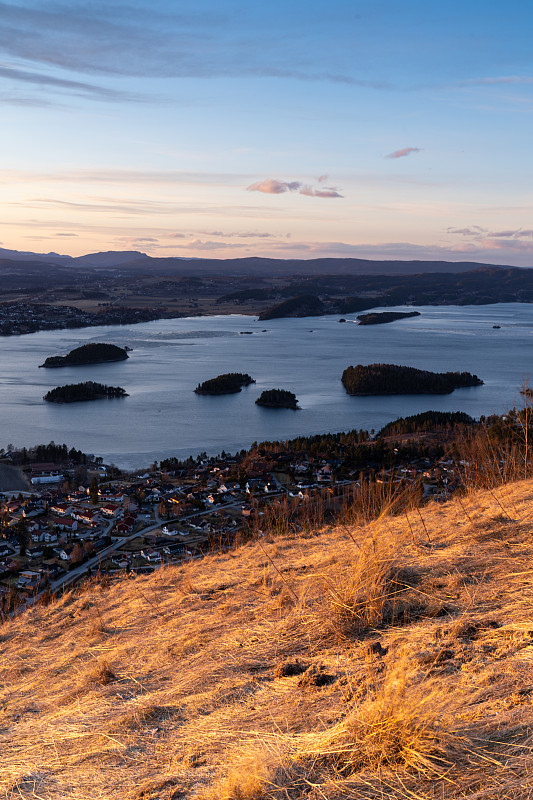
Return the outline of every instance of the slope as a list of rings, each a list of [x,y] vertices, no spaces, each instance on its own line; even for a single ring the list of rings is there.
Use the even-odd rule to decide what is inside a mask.
[[[177,800],[184,797],[211,800],[394,798],[489,800],[532,797],[531,755],[533,712],[532,532],[533,482],[528,481],[380,519],[363,528],[343,526],[280,539],[263,538],[197,562],[111,583],[103,580],[5,622],[0,629],[1,675],[0,708],[1,765],[0,786],[5,798],[42,798]]]

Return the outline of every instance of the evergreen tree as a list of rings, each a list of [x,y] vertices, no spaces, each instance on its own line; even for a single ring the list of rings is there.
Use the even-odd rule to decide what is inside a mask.
[[[92,503],[95,504],[98,502],[98,490],[99,486],[97,477],[96,476],[92,479],[89,490],[89,495]]]

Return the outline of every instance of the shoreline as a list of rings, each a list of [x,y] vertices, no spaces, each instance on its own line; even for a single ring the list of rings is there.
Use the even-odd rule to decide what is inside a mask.
[[[129,319],[125,321],[102,321],[101,323],[83,324],[72,326],[59,325],[55,327],[44,325],[37,329],[19,332],[7,333],[0,331],[0,339],[18,338],[37,333],[64,331],[73,331],[96,330],[103,327],[110,327],[119,330],[125,327],[156,322],[175,320],[223,318],[233,318],[254,319],[255,323],[267,324],[284,320],[315,320],[332,318],[339,321],[339,311],[332,311],[328,313],[305,316],[290,315],[275,317],[263,320],[260,316],[262,312],[258,310],[231,310],[225,311],[219,308],[213,308],[212,312],[204,312],[162,313],[150,319]],[[409,304],[400,304],[395,306],[383,305],[377,305],[365,310],[365,315],[373,315],[391,313],[396,313],[396,309],[402,309],[401,313],[409,313],[409,317],[404,317],[388,321],[390,324],[406,319],[414,320],[422,316],[421,312],[410,313],[422,308],[437,309],[477,309],[490,307],[495,309],[499,306],[533,306],[533,302],[517,301],[461,304],[453,303],[427,303],[423,305]],[[344,322],[354,324],[361,327],[378,327],[378,325],[361,324],[358,319],[361,311],[344,312]],[[255,334],[257,331],[239,331],[239,334]],[[138,309],[126,309],[134,312]]]

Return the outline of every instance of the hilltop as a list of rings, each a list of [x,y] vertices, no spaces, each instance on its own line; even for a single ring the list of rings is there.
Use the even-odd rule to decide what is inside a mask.
[[[533,623],[531,617],[533,481],[524,481],[458,498],[443,505],[433,503],[363,525],[351,523],[292,536],[264,536],[199,561],[160,569],[147,576],[95,582],[5,622],[0,630],[2,767],[0,785],[6,798],[158,800],[221,800],[381,798],[525,800],[533,790],[531,769]]]

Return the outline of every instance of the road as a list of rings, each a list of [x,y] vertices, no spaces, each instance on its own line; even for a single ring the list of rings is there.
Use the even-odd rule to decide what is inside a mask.
[[[50,582],[47,587],[25,601],[21,610],[37,603],[42,594],[46,591],[55,593],[71,586],[91,569],[97,571],[101,563],[133,540],[146,535],[160,528],[164,525],[179,522],[183,523],[198,516],[205,516],[212,513],[218,508],[209,508],[203,511],[197,511],[186,516],[176,517],[162,521],[156,508],[154,512],[155,522],[127,536],[115,538],[113,542],[94,556],[66,573],[55,581]],[[242,506],[242,500],[219,507],[223,509],[238,508]],[[114,521],[111,521],[104,532],[106,536],[110,534]],[[286,492],[282,489],[271,493],[270,497],[278,496]],[[173,541],[185,541],[181,538],[169,537],[169,543]]]

